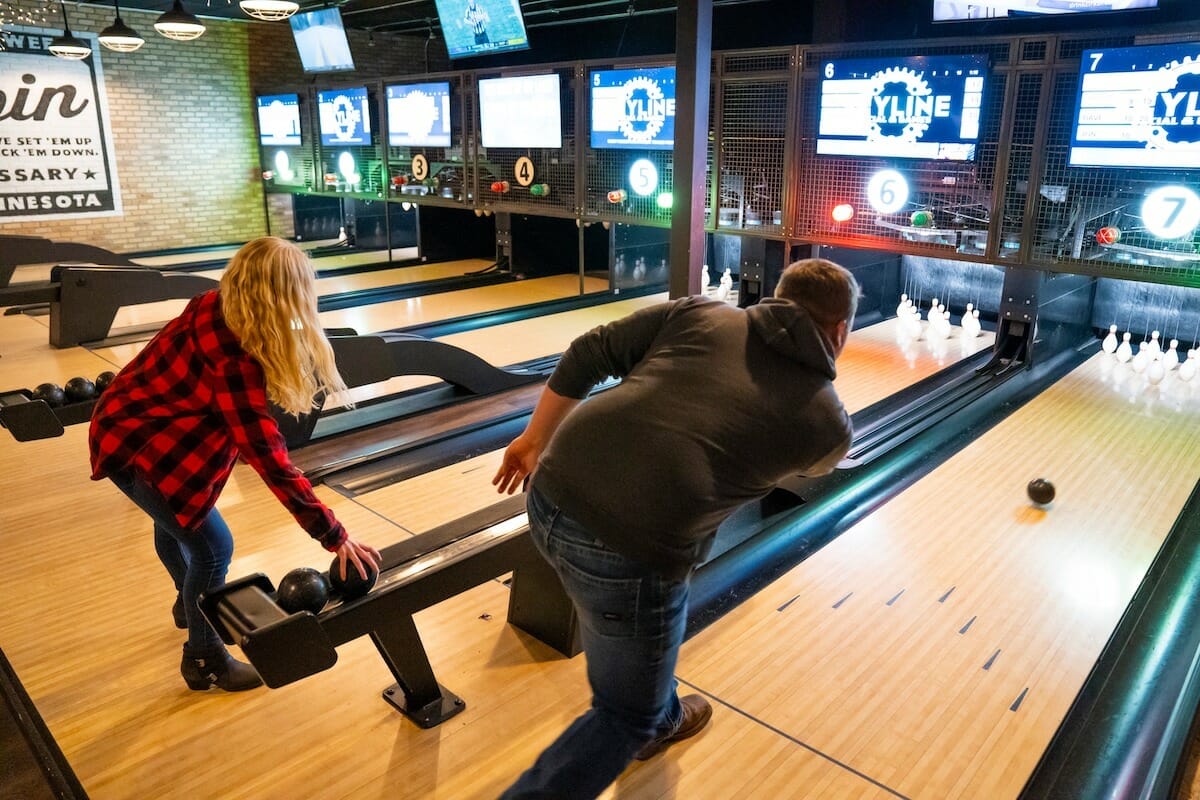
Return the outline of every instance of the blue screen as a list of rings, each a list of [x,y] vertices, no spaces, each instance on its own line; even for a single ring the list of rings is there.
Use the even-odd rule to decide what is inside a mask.
[[[591,117],[590,142],[591,148],[640,149],[672,149],[674,136],[676,71],[674,67],[593,71],[589,77]]]
[[[1085,51],[1081,59],[1081,69],[1069,159],[1071,166],[1147,167],[1152,168],[1200,168],[1200,77],[1193,62],[1200,58],[1200,43],[1187,43]]]
[[[450,82],[427,83],[400,85],[390,85],[386,86],[388,131],[389,144],[393,146],[416,146],[447,147],[451,146]]]
[[[457,58],[528,49],[529,45],[523,17],[518,0],[436,0],[438,14],[449,57]]]
[[[852,59],[825,62],[822,67],[817,154],[828,155],[930,159],[973,160],[980,133],[982,102],[988,66],[986,55]]]
[[[351,88],[322,91],[318,93],[318,107],[321,144],[328,146],[351,145],[371,145],[371,134],[368,95],[366,87]]]
[[[305,72],[351,71],[355,68],[339,10],[334,7],[296,14],[289,18],[294,40]]]
[[[301,142],[299,105],[299,97],[295,94],[283,94],[256,97],[260,136],[260,144],[266,146],[299,146]]]
[[[991,0],[976,0],[972,2],[961,2],[957,0],[933,0],[933,22],[982,19],[1036,17],[1052,15],[1104,12],[1156,8],[1159,0]]]

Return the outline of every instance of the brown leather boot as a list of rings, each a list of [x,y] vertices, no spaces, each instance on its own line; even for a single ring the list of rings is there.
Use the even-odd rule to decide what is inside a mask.
[[[181,667],[181,674],[190,689],[204,691],[213,686],[231,692],[252,689],[262,684],[262,679],[251,665],[235,660],[222,645],[207,651],[191,651],[185,643]]]
[[[648,760],[675,742],[691,737],[700,732],[710,720],[712,713],[712,708],[707,699],[697,693],[680,698],[683,714],[682,722],[671,735],[652,741],[644,746],[634,757],[638,760]]]

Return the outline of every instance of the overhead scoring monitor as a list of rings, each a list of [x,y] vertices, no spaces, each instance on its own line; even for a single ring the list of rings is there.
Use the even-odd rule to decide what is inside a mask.
[[[479,104],[480,134],[481,144],[486,148],[557,148],[562,147],[560,78],[557,73],[480,79],[477,83]]]
[[[985,55],[943,56],[832,60],[822,64],[817,153],[823,155],[895,157],[921,159],[973,160],[980,133],[982,106],[988,63]]]
[[[1072,166],[1136,167],[1149,168],[1200,168],[1200,42],[1084,51],[1082,58],[1075,117],[1068,163]]]
[[[449,147],[451,143],[450,84],[446,81],[414,84],[386,85],[388,136],[389,144],[393,146],[427,147]]]
[[[322,91],[318,93],[318,107],[321,144],[327,146],[352,145],[371,145],[371,133],[368,94],[366,87],[354,87]]]
[[[298,94],[277,94],[256,97],[260,136],[260,144],[264,146],[301,146],[299,99]]]
[[[596,70],[589,74],[591,118],[590,143],[592,148],[645,149],[671,149],[674,143],[676,70],[673,66],[642,69]]]

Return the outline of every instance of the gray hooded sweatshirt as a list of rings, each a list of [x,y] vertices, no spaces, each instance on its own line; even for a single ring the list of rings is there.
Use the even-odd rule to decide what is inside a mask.
[[[689,297],[650,307],[582,335],[570,345],[549,381],[549,388],[566,397],[585,398],[596,384],[611,376],[623,379],[617,386],[587,399],[564,419],[542,457],[533,479],[535,487],[612,549],[670,577],[682,577],[706,557],[720,522],[738,506],[767,494],[782,478],[795,474],[818,475],[830,472],[847,452],[852,434],[851,422],[833,388],[835,373],[833,345],[804,309],[788,301],[771,298],[744,310],[721,302]]]

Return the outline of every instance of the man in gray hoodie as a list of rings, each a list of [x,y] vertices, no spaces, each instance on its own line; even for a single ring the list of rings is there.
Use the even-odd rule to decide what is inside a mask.
[[[563,581],[578,614],[593,703],[505,793],[504,798],[590,798],[599,795],[635,757],[644,760],[705,727],[712,709],[701,695],[677,696],[674,668],[686,625],[689,580],[692,570],[708,556],[719,523],[738,506],[766,495],[785,476],[827,474],[847,454],[852,434],[851,423],[831,384],[857,308],[859,288],[851,272],[825,259],[808,259],[791,264],[782,275],[774,296],[744,310],[719,302],[691,296],[648,308],[579,336],[564,354],[542,394],[527,429],[509,445],[493,483],[510,494],[530,476],[527,503],[532,540]],[[596,385],[611,375],[622,379],[618,385],[581,403]]]

